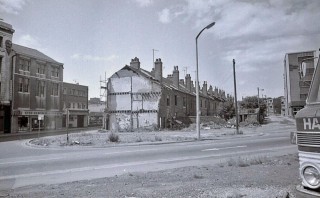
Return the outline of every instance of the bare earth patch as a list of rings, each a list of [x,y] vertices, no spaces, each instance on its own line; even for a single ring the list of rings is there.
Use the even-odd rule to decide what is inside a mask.
[[[298,178],[298,162],[297,155],[287,155],[279,157],[272,158],[264,157],[249,158],[243,157],[242,160],[246,159],[248,164],[245,167],[233,162],[230,167],[228,160],[215,165],[196,167],[187,167],[155,172],[141,173],[129,173],[119,176],[100,179],[72,182],[64,184],[44,186],[44,185],[20,188],[16,189],[10,193],[10,197],[30,197],[34,198],[47,197],[119,197],[123,198],[128,197],[136,198],[165,197],[171,197],[228,198],[237,198],[241,197],[250,198],[295,198],[294,188],[300,182]],[[239,161],[236,157],[233,161],[237,162]]]

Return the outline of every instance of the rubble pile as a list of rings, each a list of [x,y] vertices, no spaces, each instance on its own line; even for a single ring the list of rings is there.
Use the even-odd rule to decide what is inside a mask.
[[[239,123],[239,126],[242,127],[251,127],[260,126],[260,124],[255,117],[249,117],[243,122]]]

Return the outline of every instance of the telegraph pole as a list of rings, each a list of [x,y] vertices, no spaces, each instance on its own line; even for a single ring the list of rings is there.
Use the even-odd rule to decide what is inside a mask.
[[[238,114],[237,99],[237,93],[236,84],[236,80],[235,65],[235,59],[233,59],[233,68],[234,84],[234,89],[235,105],[236,121],[236,134],[239,134],[239,118]]]

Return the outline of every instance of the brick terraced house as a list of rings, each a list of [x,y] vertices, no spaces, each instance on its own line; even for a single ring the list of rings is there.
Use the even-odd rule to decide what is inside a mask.
[[[143,128],[163,128],[170,127],[170,123],[171,119],[184,120],[196,115],[196,98],[195,89],[190,74],[186,74],[185,79],[180,79],[178,66],[174,66],[173,73],[164,78],[162,75],[162,70],[163,64],[161,59],[156,59],[155,66],[151,72],[145,70],[141,68],[139,58],[132,59],[129,66],[127,65],[112,75],[108,80],[107,89],[108,95],[107,99],[108,119],[108,129],[115,131],[131,131]],[[217,115],[217,108],[220,103],[226,100],[225,92],[216,88],[213,90],[211,85],[208,90],[207,81],[204,81],[200,97],[200,106],[201,116],[213,116]]]

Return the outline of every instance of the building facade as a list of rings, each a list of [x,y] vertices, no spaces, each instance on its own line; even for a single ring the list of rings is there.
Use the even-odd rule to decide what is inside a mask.
[[[37,50],[14,44],[13,44],[12,48],[14,52],[13,63],[13,91],[12,110],[13,114],[12,119],[12,127],[13,131],[30,131],[39,129],[38,116],[43,114],[44,120],[40,122],[40,128],[45,129],[62,129],[62,103],[61,105],[62,97],[63,75],[63,64],[54,60]]]
[[[106,106],[106,102],[105,101],[101,101],[100,98],[90,98],[89,103],[88,101],[89,117],[89,126],[103,126],[103,122],[104,114]]]
[[[65,101],[73,98],[64,97],[63,92],[64,83],[63,82],[63,64],[56,61],[38,50],[11,43],[14,30],[10,24],[0,21],[0,133],[13,133],[22,131],[43,130],[57,130],[62,128],[64,120],[63,115]],[[85,104],[83,107],[88,108],[88,87],[84,85],[86,94],[81,101]],[[88,126],[86,121],[82,126]],[[68,84],[65,86],[73,86]],[[79,85],[73,85],[77,87]]]
[[[308,93],[310,85],[316,64],[316,51],[304,51],[306,52],[288,53],[286,54],[284,60],[284,102],[285,110],[284,112],[285,116],[290,116],[294,117],[297,112],[305,106]],[[300,74],[303,69],[306,74],[305,77],[302,78]]]
[[[78,127],[79,128],[88,126],[88,118],[89,114],[88,105],[88,86],[63,82],[63,122],[62,126],[64,127],[68,126],[70,128]],[[67,119],[67,115],[69,115],[69,119]]]
[[[108,129],[118,131],[131,131],[143,128],[164,128],[169,127],[173,120],[183,120],[189,117],[196,115],[196,101],[195,88],[191,79],[190,74],[186,74],[185,79],[180,79],[178,66],[174,66],[173,73],[164,78],[162,75],[162,63],[161,59],[157,59],[153,69],[150,73],[140,67],[140,62],[138,58],[133,58],[130,63],[130,66],[127,65],[113,75],[108,79],[107,90],[108,95],[107,100],[108,118]],[[225,92],[216,88],[213,90],[213,86],[208,86],[206,80],[203,84],[200,95],[200,110],[202,116],[210,116],[217,115],[217,108],[220,103],[226,100]]]

